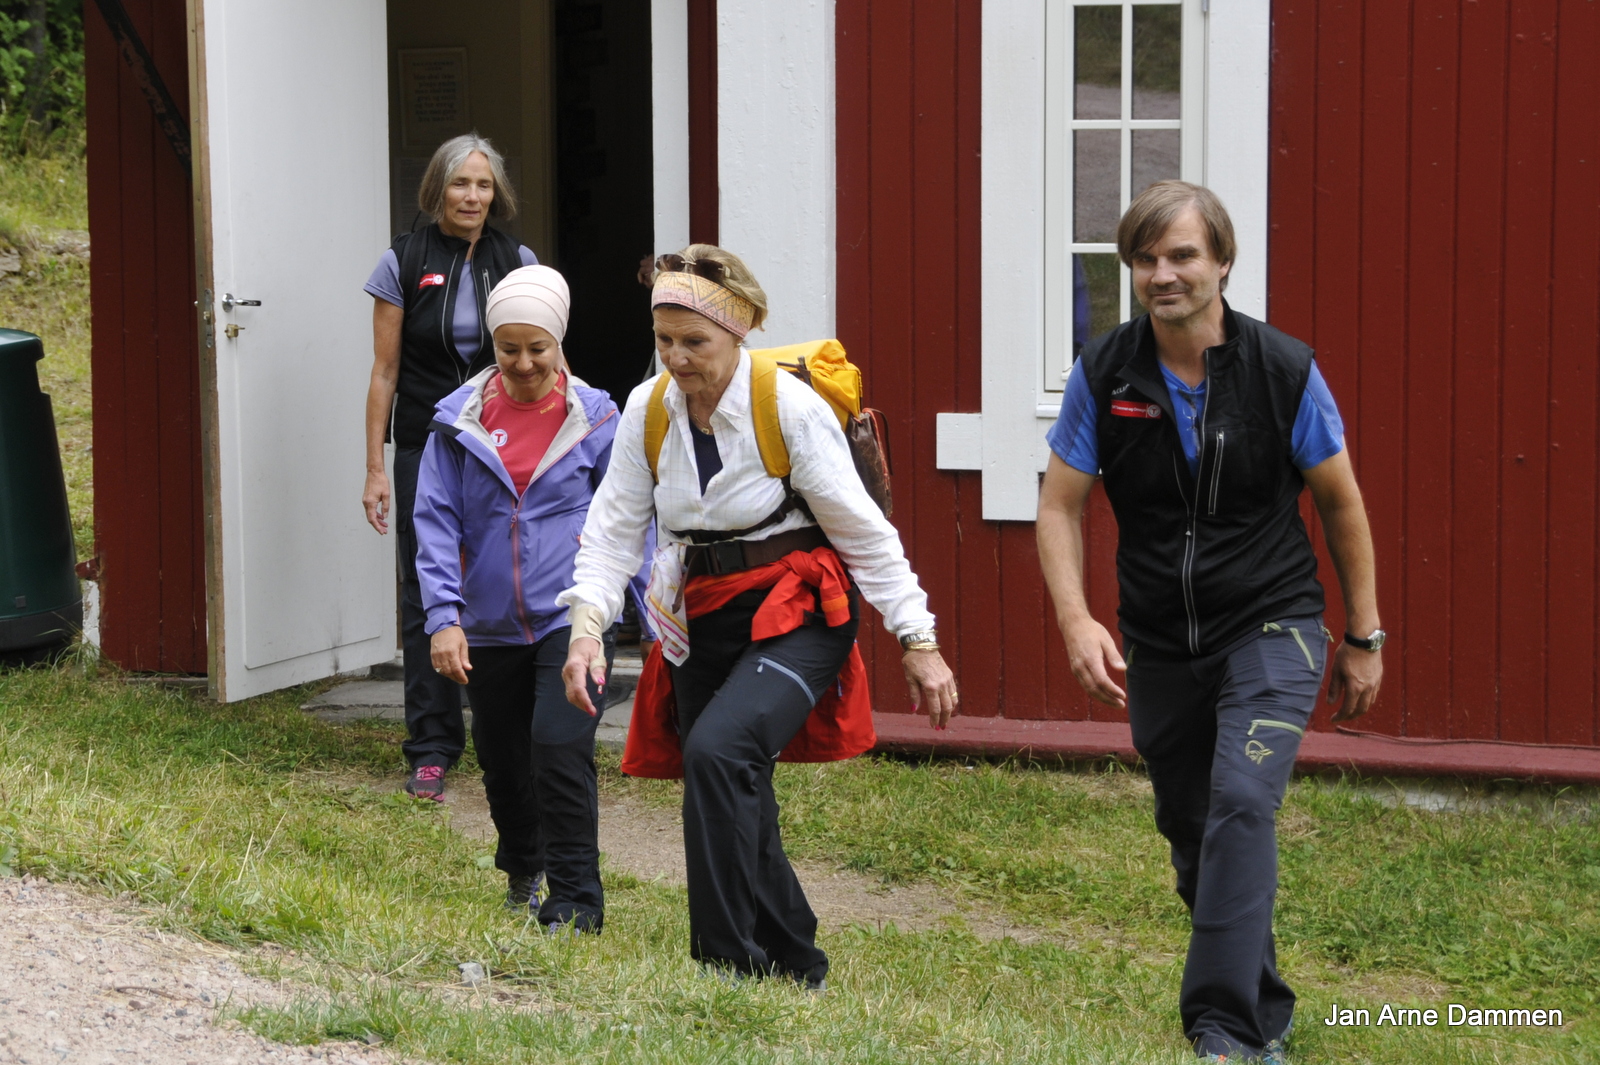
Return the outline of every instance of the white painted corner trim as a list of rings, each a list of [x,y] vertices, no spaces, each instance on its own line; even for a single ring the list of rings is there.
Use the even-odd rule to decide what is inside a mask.
[[[719,242],[745,259],[769,296],[770,315],[764,332],[751,335],[751,346],[766,347],[836,336],[836,105],[834,0],[721,0],[717,6],[718,71]]]
[[[983,411],[979,414],[937,416],[936,462],[941,469],[982,469],[985,520],[1035,520],[1039,479],[1050,453],[1043,437],[1056,413],[1038,387],[1045,359],[1047,17],[1065,19],[1071,0],[983,0],[981,180],[982,354]],[[1203,96],[1203,182],[1219,194],[1232,216],[1240,249],[1227,292],[1230,302],[1247,315],[1266,317],[1270,0],[1183,0],[1187,23],[1198,16],[1205,42]]]
[[[655,255],[676,251],[688,245],[690,226],[689,131],[689,92],[686,71],[688,60],[688,0],[651,0],[653,199]]]

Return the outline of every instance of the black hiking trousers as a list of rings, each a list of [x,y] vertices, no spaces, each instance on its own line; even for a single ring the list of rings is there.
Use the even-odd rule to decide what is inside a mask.
[[[776,757],[803,726],[817,699],[837,680],[854,644],[858,626],[852,589],[852,619],[841,626],[809,625],[759,643],[751,641],[751,622],[768,590],[742,593],[720,609],[689,621],[690,655],[682,665],[671,667],[684,760],[683,812],[692,956],[705,964],[747,975],[820,979],[827,973],[828,958],[815,944],[817,919],[782,848],[772,778]]]
[[[1293,1015],[1295,995],[1277,972],[1272,927],[1278,860],[1275,821],[1319,689],[1326,659],[1326,643],[1319,616],[1273,621],[1218,653],[1191,659],[1163,659],[1130,643],[1126,649],[1129,716],[1134,745],[1147,765],[1154,792],[1156,826],[1170,843],[1178,893],[1192,913],[1192,932],[1180,993],[1180,1011],[1185,1031],[1199,1053],[1255,1058],[1269,1041],[1285,1035]]]
[[[597,777],[593,751],[599,719],[568,703],[561,674],[567,655],[571,627],[562,626],[532,645],[469,648],[472,667],[466,689],[472,710],[472,737],[498,839],[495,864],[512,877],[545,874],[548,893],[537,915],[542,925],[573,924],[582,930],[598,932],[603,924],[604,899],[599,870]],[[614,656],[614,629],[607,632],[604,641],[608,673]],[[596,707],[603,706],[603,698],[591,679],[588,694]]]
[[[404,709],[408,738],[401,744],[404,755],[413,769],[425,766],[453,767],[463,752],[466,738],[462,707],[461,686],[434,670],[431,663],[431,638],[425,631],[426,613],[415,563],[417,541],[412,517],[423,449],[396,447],[390,518],[396,538],[398,572],[401,585],[400,619],[404,685]]]

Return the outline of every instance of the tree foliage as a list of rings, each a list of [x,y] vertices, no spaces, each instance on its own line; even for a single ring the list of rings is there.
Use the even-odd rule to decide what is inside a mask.
[[[0,0],[0,152],[10,155],[82,150],[85,88],[82,4],[79,0]]]

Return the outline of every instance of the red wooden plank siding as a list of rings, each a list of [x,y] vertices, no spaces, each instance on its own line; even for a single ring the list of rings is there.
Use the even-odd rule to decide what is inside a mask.
[[[1458,3],[1454,0],[1417,0],[1412,15],[1411,140],[1406,232],[1409,243],[1406,282],[1408,291],[1406,420],[1405,583],[1401,608],[1406,619],[1415,619],[1389,657],[1390,677],[1403,676],[1406,698],[1406,735],[1449,736],[1449,709],[1453,696],[1450,647],[1453,484],[1451,474],[1453,352],[1457,295],[1448,265],[1455,261],[1456,247],[1454,228],[1457,162]]]
[[[132,670],[206,671],[204,569],[199,459],[198,348],[193,316],[194,284],[192,211],[188,175],[157,128],[95,4],[85,4],[92,284],[96,541],[102,561],[102,645],[109,658]],[[130,0],[126,6],[165,82],[181,103],[187,99],[187,14],[182,0]]]
[[[717,0],[687,0],[688,50],[686,75],[689,95],[690,239],[692,243],[718,244],[720,202],[718,158]]]
[[[1362,27],[1362,43],[1359,159],[1362,209],[1359,228],[1360,342],[1350,353],[1358,369],[1358,397],[1349,428],[1358,445],[1360,483],[1372,523],[1386,530],[1403,531],[1406,465],[1392,458],[1405,453],[1405,400],[1408,393],[1406,360],[1365,356],[1382,350],[1368,338],[1405,335],[1408,315],[1406,225],[1408,153],[1386,150],[1388,145],[1408,142],[1410,3],[1398,2],[1366,5]],[[1394,602],[1404,600],[1403,535],[1386,534],[1374,539],[1378,584]],[[1378,704],[1364,727],[1396,735],[1404,731],[1405,675],[1403,668],[1392,670],[1386,685],[1389,697]]]
[[[1588,550],[1600,537],[1597,455],[1600,451],[1600,236],[1600,110],[1592,105],[1600,96],[1600,5],[1584,0],[1562,0],[1557,20],[1556,91],[1552,273],[1552,306],[1560,311],[1551,318],[1549,579],[1551,596],[1548,647],[1549,741],[1570,744],[1600,744],[1600,568],[1596,552]]]
[[[937,412],[979,409],[979,274],[978,186],[980,1],[976,0],[872,0],[838,7],[836,15],[839,336],[867,377],[869,402],[885,411],[895,454],[895,521],[941,625],[941,641],[963,680],[963,712],[978,715],[1000,713],[1003,681],[1007,698],[1016,689],[1009,672],[1011,631],[1001,632],[1001,557],[1018,549],[999,529],[982,521],[979,476],[944,473],[933,469]],[[881,711],[907,710],[897,648],[870,611],[864,617],[861,642]],[[1018,604],[1017,624],[1037,634],[1040,611]],[[1027,686],[1042,701],[1042,676]],[[1027,656],[1042,670],[1041,656]]]
[[[1439,0],[1274,0],[1269,308],[1274,323],[1312,343],[1342,411],[1374,528],[1383,619],[1395,635],[1383,697],[1367,727],[1408,736],[1600,744],[1597,661],[1600,656],[1600,429],[1600,122],[1591,103],[1600,96],[1600,9],[1568,0],[1494,0],[1465,5]],[[1324,564],[1331,628],[1343,621],[1332,567]]]
[[[954,142],[957,195],[954,221],[958,262],[954,377],[957,387],[957,412],[982,410],[980,367],[981,337],[980,291],[981,221],[979,206],[981,191],[981,3],[963,2],[956,4],[956,49],[953,84],[956,100]],[[1001,617],[1001,586],[996,578],[1000,557],[999,525],[982,521],[982,478],[977,472],[951,474],[957,489],[958,599],[955,604],[935,604],[954,625],[959,656],[952,660],[962,685],[962,713],[971,716],[998,716],[1002,710],[1003,664],[994,639],[995,628],[985,629],[983,623]]]

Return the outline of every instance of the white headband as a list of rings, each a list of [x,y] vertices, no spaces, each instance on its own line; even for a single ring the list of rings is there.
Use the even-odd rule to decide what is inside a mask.
[[[489,295],[486,308],[486,323],[491,334],[501,325],[512,324],[534,325],[548,331],[558,343],[562,341],[568,322],[570,299],[567,283],[559,272],[547,266],[536,265],[519,268],[507,274]]]

